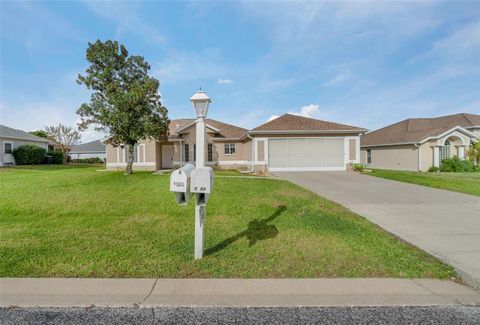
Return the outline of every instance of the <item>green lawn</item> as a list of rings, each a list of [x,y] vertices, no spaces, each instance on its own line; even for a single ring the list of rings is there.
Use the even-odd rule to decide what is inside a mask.
[[[480,172],[470,173],[438,173],[434,172],[430,173],[424,172],[410,172],[386,170],[374,170],[368,175],[371,175],[383,178],[394,180],[426,186],[469,194],[473,195],[480,196]]]
[[[205,257],[201,260],[193,261],[194,210],[192,205],[185,207],[175,205],[173,195],[168,190],[169,176],[142,172],[126,177],[120,172],[98,172],[96,167],[33,166],[35,167],[0,169],[0,277],[225,277],[229,278],[302,277],[422,277],[449,278],[455,275],[454,271],[427,254],[398,240],[362,218],[342,207],[288,182],[272,179],[220,177],[216,179],[214,192],[208,205],[205,229]]]

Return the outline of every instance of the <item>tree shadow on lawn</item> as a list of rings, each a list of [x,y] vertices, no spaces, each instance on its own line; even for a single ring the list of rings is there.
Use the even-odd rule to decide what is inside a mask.
[[[247,229],[235,235],[228,238],[216,245],[212,247],[205,250],[205,256],[211,255],[219,251],[224,249],[228,246],[232,244],[243,237],[247,238],[249,242],[249,247],[255,245],[257,241],[276,237],[279,232],[276,226],[268,223],[274,220],[282,214],[286,209],[286,205],[279,205],[276,211],[269,217],[261,220],[255,219],[249,222]]]

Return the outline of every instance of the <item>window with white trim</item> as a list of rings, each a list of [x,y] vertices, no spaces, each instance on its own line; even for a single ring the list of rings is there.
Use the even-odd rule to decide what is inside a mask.
[[[371,149],[367,149],[367,164],[371,164],[372,160]]]
[[[224,147],[224,154],[227,155],[235,155],[236,153],[236,145],[234,144],[225,144]]]
[[[184,144],[185,162],[189,162],[190,160],[189,148],[189,144],[187,143]]]
[[[451,143],[447,140],[444,145],[439,147],[439,156],[440,162],[441,162],[446,159],[449,159],[451,156]]]
[[[207,145],[207,160],[210,162],[214,161],[213,160],[213,143],[212,145],[211,143]]]
[[[133,155],[134,157],[133,162],[138,162],[138,145],[135,145],[134,148]],[[124,155],[125,162],[129,161],[128,160],[128,145],[125,145]]]
[[[193,157],[194,157],[193,159],[196,163],[196,144],[193,144]]]
[[[4,153],[7,154],[12,154],[13,150],[12,145],[12,143],[6,142],[4,144]]]

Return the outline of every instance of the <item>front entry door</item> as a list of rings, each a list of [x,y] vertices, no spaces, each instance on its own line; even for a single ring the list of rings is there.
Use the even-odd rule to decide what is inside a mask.
[[[161,149],[162,155],[162,168],[166,169],[167,168],[173,168],[173,154],[174,152],[173,145],[163,145],[161,147],[163,148]]]

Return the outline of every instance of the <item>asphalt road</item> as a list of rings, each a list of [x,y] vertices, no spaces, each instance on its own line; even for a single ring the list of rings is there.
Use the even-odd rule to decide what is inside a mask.
[[[436,307],[360,307],[298,308],[0,308],[0,321],[1,325],[18,324],[315,324],[413,324],[480,324],[480,307],[452,306]]]

